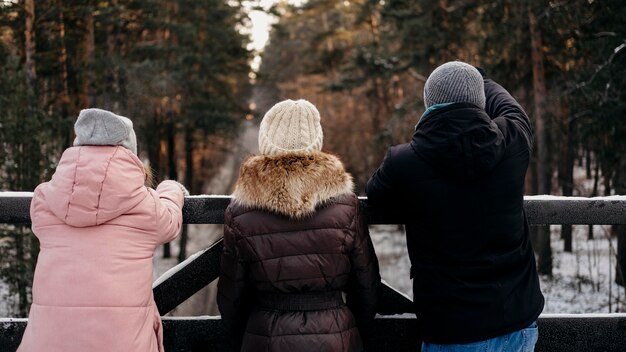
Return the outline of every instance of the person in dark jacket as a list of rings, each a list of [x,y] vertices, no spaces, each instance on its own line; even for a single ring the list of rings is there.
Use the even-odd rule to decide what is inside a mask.
[[[368,182],[366,191],[369,206],[395,210],[406,220],[406,234],[413,282],[414,304],[420,332],[423,339],[422,351],[532,351],[538,336],[535,322],[543,308],[544,299],[540,290],[534,255],[529,238],[529,228],[523,205],[524,179],[532,151],[532,133],[529,120],[523,109],[507,91],[473,66],[455,60],[440,66],[428,77],[424,90],[425,111],[415,128],[411,142],[391,147],[381,165]]]
[[[260,155],[249,157],[242,165],[231,203],[225,211],[224,244],[218,288],[217,302],[226,328],[231,336],[235,349],[243,351],[363,351],[363,344],[358,330],[368,329],[375,314],[380,279],[376,255],[356,196],[353,192],[353,181],[337,157],[321,152],[323,136],[318,109],[306,100],[287,100],[277,104],[268,111],[261,122],[259,136]]]

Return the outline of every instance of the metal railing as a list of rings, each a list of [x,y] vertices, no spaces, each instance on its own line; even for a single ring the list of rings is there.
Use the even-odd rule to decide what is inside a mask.
[[[536,351],[624,351],[626,344],[626,314],[567,314],[563,315],[542,315],[539,320],[540,335]],[[588,198],[543,196],[529,196],[523,201],[530,224],[626,224],[626,196]],[[218,277],[222,244],[221,238],[208,248],[196,254],[168,271],[154,283],[153,290],[156,303],[161,314],[166,314]],[[368,350],[417,351],[420,342],[417,332],[417,321],[411,313],[412,303],[409,298],[385,284],[381,294],[376,322],[377,336],[368,336],[366,340]],[[166,351],[227,350],[228,346],[219,317],[163,317]],[[186,196],[183,212],[184,223],[193,224],[222,224],[224,220],[224,211],[230,201],[229,196]],[[29,210],[32,194],[21,192],[0,192],[0,223],[17,224],[26,224],[30,223]],[[0,319],[0,351],[15,351],[26,324],[26,319]],[[392,209],[367,211],[368,224],[396,224],[401,222]],[[361,198],[362,206],[367,208],[367,199]]]

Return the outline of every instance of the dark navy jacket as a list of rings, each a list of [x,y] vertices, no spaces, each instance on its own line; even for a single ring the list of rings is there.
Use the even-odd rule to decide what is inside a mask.
[[[523,206],[524,180],[532,149],[532,133],[529,120],[525,112],[506,90],[491,80],[485,77],[486,110],[468,103],[455,103],[432,111],[423,117],[416,129],[411,142],[390,148],[382,164],[369,181],[367,187],[368,204],[373,207],[391,208],[401,213],[406,224],[407,242],[411,265],[415,307],[421,333],[425,341],[435,343],[466,343],[484,340],[525,328],[536,320],[543,308],[544,299],[540,290],[534,255],[529,238],[529,230]]]

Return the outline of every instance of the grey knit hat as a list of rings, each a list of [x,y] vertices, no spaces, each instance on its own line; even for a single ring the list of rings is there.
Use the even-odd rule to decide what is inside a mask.
[[[458,103],[463,102],[475,104],[484,110],[486,100],[485,95],[483,78],[479,71],[471,65],[460,61],[453,61],[444,64],[436,68],[427,79],[424,88],[424,102],[427,109],[433,105],[445,103]]]
[[[258,142],[260,153],[266,155],[275,155],[293,151],[302,152],[321,151],[323,140],[323,134],[320,122],[320,116],[319,112],[315,106],[306,100],[301,99],[296,101],[290,100],[286,100],[278,103],[271,108],[265,115],[260,125]]]
[[[127,118],[102,109],[90,108],[92,109],[82,109],[74,126],[76,135],[73,146],[88,145],[120,145],[128,149],[137,155],[137,144],[136,137],[131,120]]]

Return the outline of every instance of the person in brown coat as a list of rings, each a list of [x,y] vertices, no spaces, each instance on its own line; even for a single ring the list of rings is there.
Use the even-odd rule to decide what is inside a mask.
[[[231,203],[225,211],[224,243],[217,299],[223,322],[232,340],[235,350],[248,351],[360,351],[364,350],[359,330],[368,330],[375,314],[380,279],[376,255],[356,196],[353,192],[353,181],[337,157],[321,151],[323,137],[318,109],[306,100],[287,100],[277,104],[268,111],[261,122],[259,136],[260,155],[249,157],[242,165]]]

